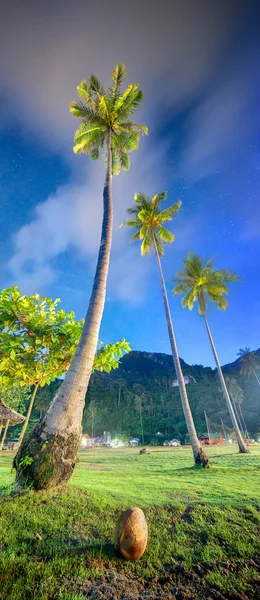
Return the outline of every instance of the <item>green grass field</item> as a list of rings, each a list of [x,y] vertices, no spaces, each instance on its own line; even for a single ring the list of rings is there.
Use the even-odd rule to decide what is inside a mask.
[[[251,447],[249,455],[238,455],[236,447],[224,446],[207,449],[213,465],[208,471],[193,468],[190,448],[150,448],[148,455],[139,455],[139,450],[134,448],[85,450],[79,453],[79,463],[68,486],[49,492],[30,492],[20,495],[12,491],[14,476],[10,473],[12,455],[4,451],[0,459],[0,483],[2,487],[0,502],[0,599],[80,600],[84,598],[133,600],[158,598],[184,600],[201,598],[239,600],[260,598],[260,447]],[[149,529],[149,543],[144,556],[136,563],[128,562],[116,554],[113,547],[114,526],[120,512],[130,506],[138,506],[144,509]]]

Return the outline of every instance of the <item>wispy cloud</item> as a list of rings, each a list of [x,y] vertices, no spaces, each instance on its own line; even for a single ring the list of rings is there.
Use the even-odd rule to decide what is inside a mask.
[[[149,262],[137,264],[135,252],[127,244],[127,235],[117,228],[124,218],[126,207],[132,204],[134,191],[142,190],[149,194],[164,190],[169,161],[167,142],[160,140],[167,137],[167,131],[159,131],[163,126],[160,116],[164,109],[170,109],[173,116],[182,108],[197,103],[187,122],[185,147],[180,168],[194,180],[209,174],[225,164],[228,152],[241,134],[241,119],[246,115],[250,124],[251,80],[245,74],[245,66],[238,78],[231,60],[228,64],[224,82],[222,76],[213,77],[241,18],[242,3],[232,0],[221,3],[217,0],[196,0],[195,4],[187,0],[163,0],[160,5],[154,0],[146,4],[139,1],[113,0],[107,4],[99,0],[91,5],[82,0],[72,3],[66,0],[58,8],[48,0],[40,4],[29,0],[25,5],[18,1],[6,5],[1,24],[0,50],[5,59],[0,68],[2,92],[5,99],[2,110],[23,127],[25,137],[30,135],[46,146],[49,152],[59,151],[71,165],[71,181],[65,186],[61,186],[41,204],[35,207],[30,220],[17,231],[13,239],[13,252],[8,264],[10,278],[21,283],[28,289],[43,289],[56,278],[55,258],[73,249],[88,263],[90,270],[94,267],[99,239],[102,210],[102,190],[103,168],[101,164],[86,167],[86,174],[79,179],[77,170],[78,158],[72,155],[72,139],[76,124],[68,110],[68,102],[76,97],[76,86],[82,78],[95,71],[106,84],[113,65],[119,60],[126,63],[130,80],[139,80],[145,92],[145,102],[141,110],[141,118],[149,124],[151,134],[147,141],[142,140],[140,150],[133,155],[131,172],[114,181],[115,214],[112,269],[110,278],[112,295],[132,302],[145,296],[145,278],[143,269],[149,271]],[[176,231],[177,242],[185,249],[192,238],[197,219],[192,224],[185,222]],[[10,30],[12,34],[12,46],[10,49]]]

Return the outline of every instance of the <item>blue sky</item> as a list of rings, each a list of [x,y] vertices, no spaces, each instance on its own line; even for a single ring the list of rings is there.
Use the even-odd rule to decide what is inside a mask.
[[[115,213],[113,245],[106,304],[100,335],[101,341],[115,341],[125,336],[135,350],[170,352],[157,271],[154,257],[141,258],[138,244],[128,245],[129,232],[119,228],[127,207],[133,204],[133,192],[142,191],[150,195],[167,189],[169,204],[181,198],[183,208],[171,225],[177,241],[166,250],[162,263],[167,283],[174,277],[189,249],[206,257],[215,256],[216,267],[234,270],[241,280],[230,287],[230,305],[225,314],[210,306],[209,318],[222,365],[235,359],[238,348],[246,345],[254,349],[259,347],[260,305],[259,265],[260,249],[259,54],[259,4],[253,1],[227,0],[224,4],[216,1],[161,0],[160,6],[151,0],[148,11],[146,3],[112,1],[107,9],[100,0],[95,5],[77,0],[74,4],[64,1],[37,6],[32,2],[7,8],[1,24],[1,55],[6,57],[0,68],[1,163],[0,182],[1,206],[0,234],[1,246],[1,288],[18,283],[24,293],[39,293],[61,298],[65,310],[74,310],[80,319],[85,314],[90,293],[99,241],[102,211],[103,163],[72,155],[73,133],[77,124],[68,112],[68,102],[76,98],[76,85],[94,71],[107,85],[112,68],[116,62],[125,62],[128,73],[127,82],[139,81],[146,96],[137,119],[149,124],[149,136],[141,140],[140,149],[131,156],[131,170],[113,181]],[[170,299],[179,352],[187,362],[214,365],[201,319],[195,312],[189,313],[181,309],[179,299]],[[10,29],[13,42],[10,48]]]

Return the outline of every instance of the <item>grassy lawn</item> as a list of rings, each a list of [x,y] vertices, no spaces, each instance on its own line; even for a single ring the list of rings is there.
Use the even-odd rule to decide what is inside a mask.
[[[79,452],[79,463],[68,486],[54,491],[18,495],[5,488],[0,499],[0,598],[49,600],[53,599],[80,600],[84,598],[133,600],[146,599],[220,599],[239,600],[260,598],[260,447],[251,447],[249,455],[238,455],[236,447],[208,448],[212,463],[211,469],[203,471],[192,468],[191,450],[187,448],[151,448],[148,455],[139,455],[138,449],[98,449]],[[149,532],[148,548],[140,561],[132,563],[118,557],[113,548],[113,538],[116,519],[122,510],[135,505],[143,508],[148,522]],[[0,482],[3,487],[12,484],[14,477],[10,472],[12,455],[4,451],[0,459]]]

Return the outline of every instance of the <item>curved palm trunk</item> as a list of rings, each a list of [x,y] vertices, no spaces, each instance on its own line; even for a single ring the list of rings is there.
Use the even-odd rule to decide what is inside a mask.
[[[26,418],[23,425],[19,439],[17,447],[17,451],[18,451],[21,445],[27,428],[31,414],[33,407],[36,395],[39,386],[39,382],[37,385],[35,385],[33,393],[31,399],[29,407],[27,413]]]
[[[86,393],[92,369],[97,346],[100,326],[104,307],[112,237],[112,167],[111,132],[109,132],[107,142],[108,160],[103,195],[103,217],[101,239],[94,281],[90,300],[81,337],[76,351],[68,371],[47,412],[28,438],[23,443],[15,458],[14,465],[17,469],[17,482],[22,485],[30,485],[36,489],[44,489],[68,481],[77,463],[77,453],[80,443],[82,431],[82,419]],[[33,459],[30,465],[19,467],[19,462],[25,455]]]
[[[240,431],[232,405],[227,388],[222,371],[216,350],[211,333],[206,317],[207,316],[203,315],[210,343],[219,375],[221,385],[223,392],[227,405],[233,426],[236,436],[239,448],[239,453],[247,453],[248,449],[244,441]]]
[[[4,430],[3,436],[0,444],[0,451],[4,450],[3,449],[4,444],[6,437],[10,421],[8,420],[6,424],[6,426]]]
[[[165,283],[162,270],[160,258],[155,241],[153,241],[153,245],[157,261],[159,272],[162,290],[165,311],[173,359],[176,375],[178,381],[182,405],[184,415],[188,432],[189,434],[195,462],[195,464],[205,466],[209,465],[209,459],[203,451],[198,439],[191,411],[187,394],[186,388],[178,354],[177,346],[171,316]]]

